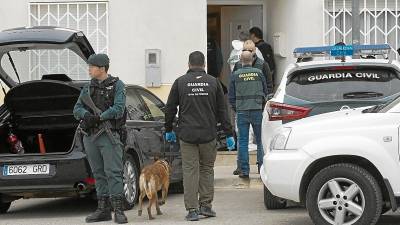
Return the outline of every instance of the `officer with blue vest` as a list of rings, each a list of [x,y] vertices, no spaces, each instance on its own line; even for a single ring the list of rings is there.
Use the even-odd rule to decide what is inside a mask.
[[[265,77],[261,70],[252,66],[253,62],[253,54],[248,51],[243,51],[241,58],[242,67],[233,73],[230,80],[229,97],[229,101],[233,109],[236,113],[238,130],[238,143],[239,147],[238,154],[238,160],[240,168],[240,172],[239,177],[248,179],[250,170],[249,163],[248,145],[249,139],[249,132],[250,124],[253,128],[255,137],[256,137],[257,147],[257,163],[259,167],[262,165],[263,157],[263,152],[261,140],[261,131],[263,107],[268,93],[268,89]]]
[[[89,73],[92,78],[89,84],[83,87],[80,95],[73,112],[76,119],[81,120],[80,126],[84,131],[85,134],[83,138],[84,146],[90,166],[96,181],[96,190],[98,201],[98,206],[97,210],[86,218],[87,223],[104,221],[108,221],[112,219],[111,210],[111,202],[113,205],[115,214],[114,221],[119,224],[127,223],[127,219],[123,211],[123,206],[125,198],[123,192],[123,147],[125,131],[126,113],[125,105],[126,103],[126,93],[124,83],[119,79],[108,74],[109,62],[109,57],[105,54],[95,54],[90,56],[88,60],[89,68]],[[103,131],[100,136],[96,136],[102,128],[102,123],[110,122],[109,133]],[[88,104],[84,100],[90,98],[96,107],[102,111],[100,115]]]

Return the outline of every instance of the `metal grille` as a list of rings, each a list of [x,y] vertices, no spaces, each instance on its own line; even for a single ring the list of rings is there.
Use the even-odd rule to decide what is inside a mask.
[[[84,32],[96,52],[108,53],[108,2],[83,2],[59,3],[55,2],[53,3],[29,3],[29,26],[57,26],[79,30]],[[68,75],[73,79],[88,79],[87,66],[75,53],[68,50],[58,51],[60,50],[38,50],[30,52],[29,61],[29,70],[31,79],[39,79],[44,74],[64,73]]]
[[[379,44],[386,43],[391,45],[394,54],[400,46],[400,25],[400,0],[360,0],[361,5],[360,8],[361,28],[360,30],[361,44]],[[348,44],[352,44],[352,4],[351,0],[324,0],[323,20],[324,32],[323,41],[325,45],[330,45],[342,42]]]

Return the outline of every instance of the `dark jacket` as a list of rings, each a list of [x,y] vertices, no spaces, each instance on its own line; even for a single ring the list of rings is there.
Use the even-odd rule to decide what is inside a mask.
[[[178,135],[180,139],[188,143],[195,144],[201,144],[210,142],[217,137],[217,123],[220,122],[227,136],[232,136],[232,128],[228,118],[227,106],[221,86],[217,79],[209,75],[202,69],[192,69],[175,81],[171,89],[166,106],[166,120],[165,127],[167,132],[173,131],[173,122],[178,111],[179,105],[178,131]]]
[[[265,77],[266,82],[269,93],[268,94],[274,93],[273,92],[274,88],[273,81],[272,77],[273,77],[270,69],[267,63],[263,60],[255,56],[255,58],[253,62],[253,67],[261,70]],[[241,68],[242,68],[242,64],[240,61],[235,64],[233,71],[234,72]]]
[[[251,66],[245,66],[242,68],[237,70],[231,77],[230,85],[229,90],[229,101],[232,107],[235,111],[258,110],[262,110],[266,97],[268,93],[268,89],[266,83],[265,78],[261,70],[258,69]]]
[[[126,120],[126,111],[125,107],[126,99],[126,95],[125,86],[123,82],[116,77],[109,76],[107,79],[100,83],[96,79],[92,79],[90,83],[82,88],[81,92],[73,111],[74,116],[77,120],[81,120],[87,112],[93,114],[92,110],[82,103],[81,96],[90,94],[90,96],[95,104],[102,112],[100,116],[101,121],[108,120],[112,123],[113,129],[119,129],[125,124]]]
[[[207,44],[207,73],[212,76],[218,78],[220,75],[223,68],[223,58],[221,50],[218,45],[215,39],[209,38]]]
[[[267,43],[263,40],[258,41],[260,42],[255,43],[256,47],[259,49],[263,56],[264,60],[265,61],[267,62],[269,66],[271,71],[275,71],[276,65],[275,67],[274,55],[272,47]]]

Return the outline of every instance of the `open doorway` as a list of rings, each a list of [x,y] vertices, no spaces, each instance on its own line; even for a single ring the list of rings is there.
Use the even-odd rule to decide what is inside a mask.
[[[233,48],[232,43],[233,40],[238,40],[241,32],[248,32],[251,27],[256,26],[263,28],[263,5],[208,5],[207,10],[207,34],[208,42],[207,51],[208,73],[214,76],[219,76],[224,85],[228,86],[229,80],[229,76],[231,72],[231,69],[227,61]]]

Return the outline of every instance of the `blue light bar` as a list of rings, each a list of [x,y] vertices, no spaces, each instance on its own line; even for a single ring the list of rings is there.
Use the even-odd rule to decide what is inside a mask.
[[[331,56],[340,57],[347,56],[351,56],[355,53],[354,52],[353,46],[349,45],[351,46],[341,45],[337,45],[339,46],[332,46],[331,49],[330,54]]]
[[[357,55],[363,56],[374,55],[374,56],[379,55],[388,55],[391,48],[389,44],[380,44],[378,45],[355,45],[353,46],[349,45],[327,46],[314,47],[296,48],[293,53],[296,58],[300,58],[323,57],[328,57],[332,56],[335,57],[339,57]]]

